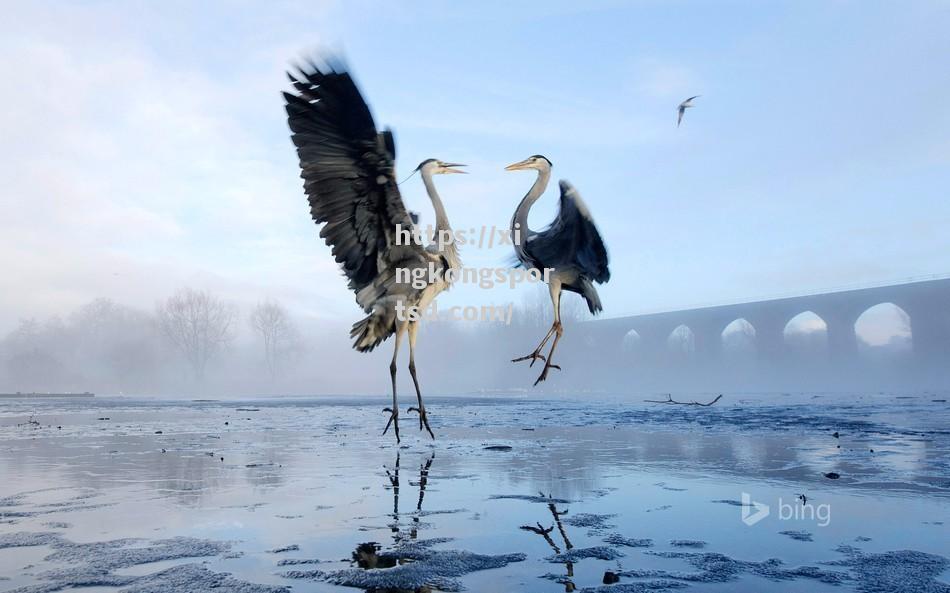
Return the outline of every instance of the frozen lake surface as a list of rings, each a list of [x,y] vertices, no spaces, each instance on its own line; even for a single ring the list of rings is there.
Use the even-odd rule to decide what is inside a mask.
[[[810,394],[727,394],[712,408],[647,404],[644,396],[589,395],[542,400],[518,396],[430,398],[428,405],[437,441],[422,438],[415,416],[402,415],[403,446],[397,448],[391,434],[382,437],[384,398],[334,398],[204,401],[123,398],[0,400],[0,591],[40,593],[81,587],[84,592],[236,593],[354,591],[699,591],[775,591],[950,592],[950,408],[946,394]],[[675,399],[709,401],[711,395],[675,395]]]

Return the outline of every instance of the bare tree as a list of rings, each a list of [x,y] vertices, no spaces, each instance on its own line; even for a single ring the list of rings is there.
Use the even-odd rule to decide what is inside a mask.
[[[156,315],[161,331],[176,348],[184,355],[192,369],[196,380],[203,380],[208,362],[218,355],[226,348],[233,338],[237,308],[232,304],[226,302],[207,292],[186,288],[179,291],[158,306]]]
[[[275,301],[265,301],[258,304],[251,313],[249,320],[251,326],[261,337],[263,344],[265,361],[272,380],[276,380],[285,361],[299,352],[300,348],[300,339],[298,330],[292,321],[286,309],[279,303]]]

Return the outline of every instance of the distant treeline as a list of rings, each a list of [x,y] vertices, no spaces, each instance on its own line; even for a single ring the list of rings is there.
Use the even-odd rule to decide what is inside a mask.
[[[336,321],[297,318],[280,302],[266,299],[247,311],[210,292],[185,287],[150,309],[131,307],[100,297],[66,314],[45,319],[25,318],[0,341],[0,392],[94,392],[98,394],[262,394],[385,393],[389,375],[384,361],[392,355],[389,342],[368,356],[351,351],[348,333],[350,323],[361,316],[355,306],[353,319]],[[546,295],[537,294],[518,306],[511,327],[500,323],[437,322],[424,324],[420,340],[420,373],[427,373],[428,384],[436,391],[476,391],[518,383],[509,369],[504,347],[515,353],[532,345],[550,322]],[[582,310],[568,305],[563,315],[579,317]]]

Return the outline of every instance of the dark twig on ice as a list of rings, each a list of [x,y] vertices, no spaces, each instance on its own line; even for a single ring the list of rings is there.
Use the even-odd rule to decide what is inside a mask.
[[[41,426],[39,421],[35,420],[34,415],[30,415],[28,422],[16,424],[19,426],[29,426],[34,428],[38,428]]]
[[[720,394],[713,400],[707,403],[701,403],[696,401],[688,402],[682,402],[673,400],[670,394],[667,394],[667,400],[644,400],[645,402],[650,403],[684,405],[708,407],[718,402],[724,395]]]

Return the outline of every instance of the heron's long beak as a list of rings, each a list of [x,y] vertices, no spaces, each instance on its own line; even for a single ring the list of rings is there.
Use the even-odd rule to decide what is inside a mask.
[[[467,174],[466,171],[459,170],[454,167],[464,167],[468,166],[464,164],[452,163],[446,163],[443,167],[443,172],[449,174]]]
[[[526,168],[529,163],[529,159],[525,159],[527,160],[520,161],[509,165],[505,167],[505,171],[513,171],[522,170]]]

